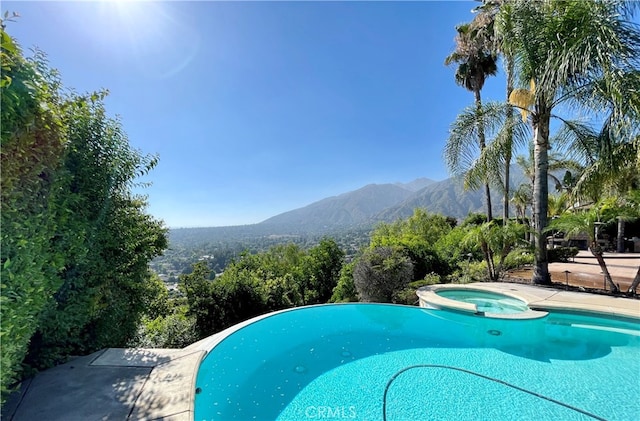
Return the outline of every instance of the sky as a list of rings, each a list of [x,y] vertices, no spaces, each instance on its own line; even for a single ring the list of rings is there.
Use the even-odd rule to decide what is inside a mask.
[[[475,1],[420,1],[242,2],[184,1],[141,2],[121,0],[109,2],[2,1],[2,11],[17,12],[21,17],[7,24],[7,32],[16,39],[28,56],[34,46],[46,53],[51,67],[58,69],[65,87],[83,93],[108,88],[107,112],[120,120],[132,146],[146,154],[158,154],[160,164],[142,180],[153,184],[140,192],[148,196],[148,211],[171,228],[239,225],[258,223],[277,214],[374,183],[408,182],[421,177],[442,180],[450,176],[441,158],[449,127],[459,112],[473,103],[473,94],[454,84],[455,66],[444,66],[445,57],[454,50],[455,25],[471,20]],[[487,81],[483,93],[484,100],[505,98],[503,71]]]

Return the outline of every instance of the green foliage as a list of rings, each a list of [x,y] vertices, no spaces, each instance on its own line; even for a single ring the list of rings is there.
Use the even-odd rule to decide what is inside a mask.
[[[412,281],[413,273],[413,265],[400,247],[380,246],[366,251],[357,261],[353,270],[353,278],[356,289],[361,300],[368,302],[399,302],[398,294]]]
[[[459,272],[460,276],[454,281],[460,283],[483,282],[487,281],[487,262],[483,260],[484,261],[472,261],[464,270]]]
[[[308,283],[304,300],[305,304],[326,303],[331,299],[334,289],[337,285],[341,274],[342,265],[344,258],[344,253],[339,247],[336,242],[330,239],[323,239],[320,244],[310,250],[305,263],[305,277],[302,279]]]
[[[215,314],[217,310],[216,302],[213,297],[213,283],[208,280],[210,272],[211,272],[206,263],[201,261],[195,264],[191,273],[185,274],[179,276],[181,290],[186,296],[188,304],[188,308],[186,315],[194,318],[194,327],[196,332],[199,337],[203,337],[215,331],[216,327],[216,319]]]
[[[524,235],[526,229],[522,224],[514,223],[510,223],[506,225],[499,225],[495,220],[478,226],[470,226],[463,242],[468,246],[478,244],[486,264],[488,279],[495,280],[499,279],[502,275],[504,270],[504,261],[513,248],[523,241]]]
[[[534,260],[534,256],[531,250],[522,248],[517,248],[509,252],[504,261],[504,269],[507,270],[523,267],[524,266],[533,264]]]
[[[577,247],[556,247],[547,251],[548,255],[549,262],[567,262],[578,254],[579,251]]]
[[[353,270],[356,262],[350,262],[342,267],[337,285],[334,289],[330,302],[336,303],[343,302],[358,302],[358,294],[354,283],[353,274]]]
[[[108,346],[123,346],[135,334],[142,312],[155,301],[161,290],[148,272],[148,262],[166,247],[165,231],[161,223],[145,213],[146,202],[130,193],[136,177],[146,173],[155,165],[155,158],[143,156],[130,148],[118,121],[107,118],[102,99],[105,94],[94,94],[86,98],[64,94],[57,72],[50,69],[43,54],[38,52],[27,60],[2,26],[1,141],[1,272],[1,390],[3,400],[9,387],[21,378],[21,367],[45,367],[74,355],[88,352]]]
[[[454,266],[458,262],[464,261],[468,260],[468,254],[473,254],[474,258],[481,258],[480,249],[478,244],[464,241],[471,227],[462,225],[453,229],[445,235],[439,238],[434,247],[440,258],[448,262],[450,266]]]
[[[55,177],[62,157],[64,132],[61,122],[61,100],[56,92],[57,77],[46,69],[46,61],[40,56],[25,60],[19,48],[2,28],[0,32],[2,39],[1,128],[1,206],[0,215],[2,228],[0,310],[2,343],[0,365],[0,390],[3,400],[11,384],[20,379],[20,364],[24,357],[30,339],[36,329],[38,316],[60,284],[57,272],[64,267],[64,256],[60,250],[52,249],[51,242],[56,236],[60,219],[64,216],[64,211],[55,206],[59,185]]]
[[[198,338],[206,337],[234,324],[264,313],[295,306],[328,302],[341,274],[344,253],[332,239],[324,239],[318,245],[305,252],[295,244],[277,245],[262,253],[253,254],[243,253],[240,258],[227,266],[222,274],[213,281],[209,280],[211,271],[204,260],[195,264],[191,273],[180,275],[180,288],[185,293],[188,305],[187,316],[194,318],[195,333]]]
[[[183,348],[197,341],[198,337],[195,325],[195,320],[187,315],[187,305],[175,307],[172,313],[151,319],[144,316],[136,337],[130,342],[129,346],[149,348]]]
[[[421,287],[430,285],[439,284],[443,282],[443,277],[433,272],[426,275],[425,278],[417,281],[410,282],[407,287],[398,293],[396,303],[401,304],[412,305],[416,305],[419,301],[417,297],[416,292]]]
[[[429,213],[422,209],[416,209],[411,217],[391,224],[380,224],[372,234],[371,238],[370,249],[375,249],[379,247],[395,247],[401,249],[404,255],[410,259],[413,267],[413,273],[412,280],[419,280],[424,278],[427,273],[434,272],[446,275],[450,270],[449,264],[437,253],[435,245],[440,239],[452,231],[452,225],[450,220],[443,216]]]
[[[62,219],[58,229],[60,240],[54,247],[65,251],[65,268],[60,274],[63,283],[48,306],[40,316],[38,331],[31,342],[27,361],[34,367],[46,367],[59,361],[67,355],[81,355],[109,346],[124,346],[136,332],[141,315],[156,293],[148,271],[148,262],[163,251],[167,244],[165,230],[161,223],[145,213],[146,201],[129,193],[136,177],[151,170],[155,164],[155,159],[131,149],[118,121],[107,118],[102,98],[105,94],[95,94],[86,99],[77,97],[66,109],[67,144],[59,175],[63,193],[55,205],[69,216]],[[66,238],[74,238],[73,244],[66,244]]]
[[[425,245],[429,246],[437,241],[440,237],[449,232],[452,228],[449,220],[445,216],[434,214],[430,214],[425,209],[416,208],[413,215],[406,219],[397,221],[389,224],[383,223],[378,226],[371,235],[371,247],[390,246],[415,247],[413,246]]]
[[[485,214],[477,213],[470,213],[463,221],[461,225],[462,226],[467,226],[472,225],[474,226],[481,225],[487,222],[487,217]]]

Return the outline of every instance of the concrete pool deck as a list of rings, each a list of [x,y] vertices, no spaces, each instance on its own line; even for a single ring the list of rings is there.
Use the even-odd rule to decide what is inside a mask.
[[[110,348],[85,356],[76,358],[69,362],[42,372],[23,382],[19,391],[13,394],[2,409],[2,419],[21,421],[34,420],[86,421],[93,420],[161,420],[180,421],[193,420],[196,372],[206,352],[200,350],[162,349],[130,349]]]
[[[2,419],[24,421],[43,419],[54,421],[117,420],[168,420],[173,421],[194,420],[195,379],[198,367],[206,352],[198,347],[190,346],[184,349],[129,349],[111,348],[78,358],[40,373],[22,383],[21,387],[2,408]],[[490,291],[514,294],[541,309],[567,309],[627,317],[640,321],[640,300],[559,290],[515,283],[478,283],[465,285]]]

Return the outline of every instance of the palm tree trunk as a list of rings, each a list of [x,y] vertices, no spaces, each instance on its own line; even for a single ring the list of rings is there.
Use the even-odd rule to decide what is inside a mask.
[[[512,157],[513,133],[512,121],[514,117],[513,108],[514,107],[508,106],[506,123],[508,129],[507,133],[508,141],[507,149],[505,155],[504,184],[504,194],[503,225],[507,224],[509,216],[510,182],[510,168]],[[513,89],[513,83],[514,61],[510,54],[505,54],[507,79],[506,94],[507,104]]]
[[[544,104],[544,101],[539,101],[536,107],[536,112],[533,117],[534,137],[534,167],[533,212],[533,233],[535,249],[535,257],[534,268],[532,278],[533,283],[540,284],[551,284],[550,275],[548,269],[548,261],[546,240],[546,236],[543,231],[547,224],[548,200],[548,158],[549,140],[550,112]]]
[[[617,245],[616,249],[618,253],[623,253],[625,250],[624,236],[625,226],[625,222],[620,216],[618,219],[617,240]]]
[[[476,110],[478,117],[478,138],[480,153],[484,151],[486,144],[484,128],[484,123],[480,116],[482,112],[482,104],[480,90],[476,89],[474,91]],[[490,187],[487,179],[487,175],[485,173],[485,198],[487,209],[487,222],[492,221],[492,206],[490,192]]]
[[[496,280],[494,279],[495,275],[495,271],[493,263],[492,255],[491,250],[487,243],[483,240],[482,240],[480,245],[487,265],[488,278],[491,280]]]
[[[611,292],[619,292],[617,285],[613,281],[606,265],[606,263],[603,257],[602,249],[597,242],[592,242],[590,249],[592,253],[595,257],[603,273],[605,280],[610,287]]]
[[[632,283],[628,290],[628,293],[633,294],[635,294],[637,288],[640,283],[640,265]]]

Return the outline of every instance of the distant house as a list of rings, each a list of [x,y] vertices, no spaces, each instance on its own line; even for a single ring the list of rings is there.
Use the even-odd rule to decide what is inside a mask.
[[[587,250],[589,245],[589,236],[585,233],[576,234],[568,236],[565,236],[563,232],[559,232],[547,237],[547,248],[566,247],[576,247],[580,250]]]

